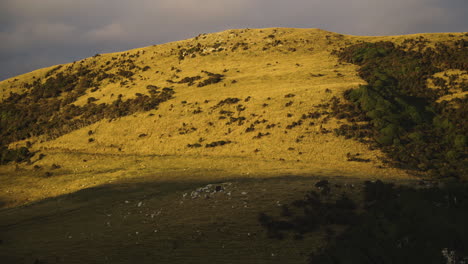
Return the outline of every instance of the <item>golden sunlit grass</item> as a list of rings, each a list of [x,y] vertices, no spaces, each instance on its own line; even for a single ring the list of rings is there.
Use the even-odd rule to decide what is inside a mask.
[[[440,78],[444,80],[447,84],[451,84],[447,87],[450,87],[449,91],[451,92],[450,94],[443,96],[438,99],[438,102],[445,101],[443,100],[450,101],[455,98],[462,98],[468,95],[468,92],[464,92],[460,84],[468,82],[468,72],[460,70],[447,70],[449,71],[439,72],[433,75],[434,78]],[[433,79],[428,79],[428,87],[432,89],[441,89],[441,87],[435,85]],[[452,77],[456,75],[459,76],[458,81],[451,81]]]

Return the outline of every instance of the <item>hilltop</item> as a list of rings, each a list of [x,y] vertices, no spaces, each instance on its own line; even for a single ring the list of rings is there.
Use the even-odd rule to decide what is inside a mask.
[[[78,207],[93,196],[103,193],[105,206],[127,199],[121,190],[129,190],[134,200],[145,199],[155,207],[178,208],[167,213],[165,221],[176,231],[187,219],[205,228],[216,218],[235,217],[235,212],[209,211],[217,217],[188,216],[179,205],[181,195],[211,183],[232,183],[240,196],[249,193],[259,201],[248,212],[254,215],[260,210],[273,210],[269,195],[279,200],[291,201],[301,196],[318,178],[333,178],[351,185],[361,180],[382,180],[406,183],[437,176],[466,178],[466,109],[468,74],[467,56],[468,36],[464,33],[444,33],[373,37],[352,36],[314,29],[270,28],[230,30],[211,34],[202,34],[190,39],[115,53],[101,54],[76,62],[41,69],[0,82],[1,176],[0,199],[3,206],[9,208],[57,197],[66,201],[61,209]],[[201,201],[188,202],[191,211],[201,210],[205,204]],[[33,209],[40,216],[50,209],[48,202]],[[235,223],[255,229],[254,220],[239,220]],[[22,209],[12,209],[11,215],[22,215]],[[91,207],[101,208],[103,204],[92,202]],[[232,208],[246,205],[233,202]]]

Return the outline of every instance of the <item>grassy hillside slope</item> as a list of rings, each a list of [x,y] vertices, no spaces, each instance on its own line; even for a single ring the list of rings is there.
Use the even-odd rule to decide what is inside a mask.
[[[315,185],[321,178],[331,180],[332,192],[326,199],[335,200],[345,194],[360,204],[362,180],[382,180],[413,184],[419,175],[426,176],[427,171],[409,171],[395,167],[387,151],[375,145],[368,131],[368,121],[361,113],[356,117],[343,110],[354,109],[344,104],[347,90],[361,91],[366,84],[375,85],[364,80],[362,66],[338,57],[336,52],[366,42],[376,43],[386,41],[404,45],[409,50],[418,50],[417,43],[424,42],[424,49],[437,47],[438,43],[457,43],[468,38],[464,33],[371,37],[349,36],[316,29],[271,28],[235,30],[200,35],[191,39],[111,54],[99,54],[81,61],[42,69],[0,82],[0,149],[2,153],[0,164],[0,215],[0,258],[12,263],[133,263],[154,263],[155,258],[164,263],[305,263],[310,253],[329,245],[329,229],[320,228],[298,240],[269,240],[257,218],[260,211],[276,217],[283,205],[302,199],[310,189],[324,191]],[[447,90],[436,99],[456,106],[466,95],[467,72],[458,68],[445,70],[427,78],[428,89]],[[344,125],[357,126],[355,130],[341,130]],[[344,230],[343,226],[333,226],[337,235]],[[366,59],[378,57],[363,50]],[[460,156],[465,146],[458,140]],[[360,104],[366,98],[355,97]]]
[[[316,29],[295,29],[274,28],[260,29],[231,30],[212,34],[203,34],[191,39],[117,53],[97,55],[77,62],[39,70],[0,82],[3,103],[24,93],[29,104],[38,105],[37,110],[43,119],[33,132],[25,125],[11,126],[9,146],[15,148],[27,145],[35,154],[30,164],[18,164],[15,169],[19,173],[53,177],[38,180],[55,187],[60,175],[81,175],[84,179],[102,174],[108,177],[125,177],[125,169],[121,170],[124,157],[143,155],[171,158],[171,162],[155,161],[132,165],[148,171],[153,167],[235,170],[239,168],[247,175],[292,173],[303,174],[328,172],[357,177],[372,175],[379,178],[408,177],[405,171],[391,168],[386,164],[384,155],[377,149],[371,150],[367,144],[334,135],[333,130],[346,122],[330,115],[330,102],[333,97],[343,100],[343,92],[366,82],[357,75],[357,66],[339,61],[332,51],[354,44],[364,42],[392,41],[398,45],[408,39],[427,38],[431,43],[446,42],[464,38],[464,34],[425,34],[384,37],[360,37],[343,35]],[[20,196],[32,197],[33,184],[39,179],[8,178],[2,188],[18,190]],[[5,174],[14,174],[12,165],[1,168]],[[100,176],[98,181],[89,181],[98,184],[110,180]],[[81,178],[76,176],[71,179],[67,177],[63,185]],[[103,164],[99,154],[111,155]],[[452,97],[463,96],[466,92],[459,91]],[[67,185],[64,189],[79,190]],[[206,163],[197,161],[212,159]]]

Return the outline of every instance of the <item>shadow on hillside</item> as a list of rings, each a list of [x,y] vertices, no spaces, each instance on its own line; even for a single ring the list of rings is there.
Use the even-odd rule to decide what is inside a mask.
[[[262,183],[267,184],[270,182],[281,181],[287,184],[288,182],[301,181],[310,182],[310,189],[315,182],[324,177],[322,176],[310,176],[306,177],[302,176],[285,175],[271,178],[252,178],[238,177],[224,178],[220,181],[210,180],[153,180],[146,178],[136,181],[129,182],[125,181],[106,184],[84,189],[68,194],[48,198],[25,205],[9,208],[0,209],[0,229],[30,221],[44,218],[48,218],[68,212],[79,210],[84,207],[89,208],[102,208],[123,200],[145,200],[156,197],[164,197],[171,194],[192,191],[197,188],[203,187],[209,184],[215,185],[224,182],[241,182],[245,184],[251,184]],[[342,180],[351,181],[363,181],[356,178],[342,177]],[[8,200],[0,198],[0,206],[4,206]],[[16,216],[14,217],[9,217],[10,221],[1,215]],[[338,175],[336,179],[341,179]]]
[[[36,242],[42,239],[51,245],[29,245],[30,248],[42,253],[52,249],[70,252],[70,249],[65,249],[68,240],[64,236],[67,230],[73,230],[73,238],[81,232],[103,232],[105,221],[108,219],[106,215],[111,213],[120,217],[125,216],[127,212],[142,215],[138,205],[139,201],[148,202],[162,202],[166,206],[176,206],[183,194],[211,184],[215,186],[228,182],[237,183],[254,188],[277,185],[294,195],[290,197],[300,197],[304,194],[297,190],[299,183],[303,186],[302,190],[327,190],[327,188],[317,188],[324,179],[329,180],[332,193],[336,191],[342,192],[345,187],[350,191],[358,194],[362,192],[363,180],[359,178],[311,176],[302,176],[287,175],[270,178],[256,178],[234,177],[223,179],[217,182],[212,180],[152,180],[148,178],[137,181],[127,181],[102,185],[77,191],[73,193],[45,199],[25,206],[0,210],[0,240],[4,239],[4,248],[13,248],[31,235]],[[94,249],[86,256],[101,255],[101,250],[115,251],[119,246],[114,244],[125,243],[134,238],[127,237],[128,230],[149,231],[142,228],[149,228],[151,233],[153,228],[146,223],[142,223],[143,218],[138,218],[137,221],[123,222],[122,226],[117,226],[109,236],[104,236],[95,241],[89,241],[93,245],[112,248],[110,249]],[[373,222],[372,217],[368,222],[366,216],[361,216],[354,215],[352,219],[358,219],[357,223],[365,223],[356,225],[359,236],[353,233],[349,237],[345,237],[349,232],[345,233],[336,240],[338,244],[332,243],[322,250],[326,253],[332,255],[338,254],[343,247],[340,243],[344,243],[344,247],[354,244],[356,240],[360,240],[369,223],[375,224],[386,233],[394,226],[387,223]],[[414,201],[409,208],[408,212],[414,212],[422,203],[424,211],[423,218],[416,218],[418,224],[427,220],[427,216],[434,212],[440,213],[440,207],[433,208],[421,202],[419,196],[413,197],[417,194],[409,189],[401,189],[405,203],[409,200]],[[173,249],[163,250],[165,243],[175,247],[172,243],[176,243],[185,240],[181,238],[166,240],[159,238],[157,246],[165,254],[171,254]],[[377,198],[385,202],[393,201],[385,196],[393,186],[373,192],[379,197],[373,199],[371,204],[375,206],[380,204],[374,202]],[[277,222],[268,218],[266,223],[276,228],[295,226],[283,221]],[[203,202],[194,207],[195,212],[185,212],[189,214],[203,214],[200,209],[209,205],[212,199],[207,199],[207,203]],[[277,208],[274,188],[268,188],[271,193],[267,193],[267,199],[272,200],[271,205],[273,209]],[[291,222],[301,224],[300,230],[302,230],[319,218],[312,218],[312,222],[304,218],[297,218],[309,221]],[[249,214],[238,214],[238,222],[243,218],[255,219],[256,208]],[[142,248],[147,250],[155,245],[150,238],[145,237],[147,246]],[[204,222],[203,225],[210,224],[210,229],[223,228],[217,223]],[[385,207],[378,207],[374,213],[380,215],[387,212]],[[347,200],[335,205],[346,210]],[[349,210],[343,215],[331,215],[337,218],[344,219],[349,214]],[[132,248],[128,254],[137,254],[140,249]],[[71,249],[79,251],[88,250],[71,243],[77,248]],[[79,238],[76,242],[68,242],[79,244],[88,241]],[[367,241],[371,244],[377,239],[371,236]],[[420,227],[424,230],[420,232],[425,234],[424,229],[431,227],[427,224]],[[445,196],[437,191],[436,196],[441,199]],[[393,203],[389,207],[401,213]],[[179,219],[173,219],[174,215],[171,215],[170,221],[176,221]],[[320,259],[319,263],[329,263],[325,260]],[[448,249],[457,248],[447,244]],[[346,251],[346,256],[355,256]],[[394,215],[395,211],[389,211],[389,215]],[[166,198],[173,202],[165,203]],[[325,206],[321,211],[328,212]],[[161,208],[156,206],[152,203],[152,208]],[[441,214],[438,214],[440,219],[444,220]],[[334,189],[338,185],[342,186],[338,189]],[[254,203],[260,202],[253,198]],[[181,217],[176,212],[175,217]],[[239,239],[230,236],[229,239]],[[177,224],[177,228],[184,228]],[[193,242],[192,246],[199,244]],[[239,194],[242,189],[238,189]],[[358,228],[364,226],[362,230]],[[242,198],[239,202],[243,202]]]
[[[427,187],[400,186],[379,181],[373,182],[367,181],[362,192],[364,199],[361,211],[354,201],[345,196],[331,203],[327,198],[328,194],[311,191],[305,198],[284,206],[280,217],[272,217],[263,213],[259,215],[259,221],[266,230],[271,238],[284,240],[287,234],[293,234],[295,239],[302,239],[304,234],[324,227],[327,231],[327,246],[318,252],[311,254],[309,263],[333,264],[349,263],[466,263],[468,259],[468,231],[466,224],[468,217],[468,184],[460,182],[453,182],[438,186]],[[333,228],[339,225],[347,227],[343,233],[337,235]],[[328,187],[328,183],[323,183],[324,187]]]
[[[263,234],[259,232],[258,237],[238,238],[237,232],[247,233],[258,228],[256,218],[258,213],[257,204],[263,202],[254,198],[263,195],[260,187],[269,185],[262,205],[277,208],[275,190],[281,189],[286,192],[300,184],[306,189],[313,188],[314,184],[324,177],[287,176],[271,178],[251,178],[237,177],[225,178],[217,182],[213,180],[156,180],[144,179],[140,181],[129,181],[107,184],[78,191],[70,194],[49,198],[19,207],[0,210],[0,240],[4,243],[0,247],[0,260],[14,257],[10,263],[84,263],[67,260],[54,261],[55,256],[62,258],[72,254],[74,259],[99,258],[108,254],[116,258],[134,256],[141,263],[154,263],[154,259],[146,261],[146,253],[169,259],[159,263],[189,263],[185,260],[175,261],[179,257],[203,255],[200,259],[205,261],[206,253],[221,259],[225,256],[218,252],[225,252],[218,248],[218,234],[231,242],[230,254],[240,254],[237,250],[251,254],[251,245],[262,246],[256,239],[263,239]],[[238,211],[234,213],[230,206],[213,208],[215,202],[229,201],[225,194],[218,199],[190,198],[190,192],[211,184],[215,187],[228,182],[232,183],[234,203]],[[207,237],[198,238],[203,244],[190,238],[195,228],[206,228]],[[244,209],[243,191],[248,191],[252,198],[252,208]],[[153,219],[147,215],[162,209],[162,215]],[[189,194],[184,203],[187,207],[178,207],[184,193]],[[114,263],[135,263],[125,259],[114,259]],[[186,243],[180,252],[173,249],[178,247],[178,243]],[[225,228],[229,229],[228,233],[221,233],[216,230]],[[35,257],[31,260],[24,258],[25,253]],[[136,246],[134,243],[144,241],[144,246]],[[154,234],[154,228],[161,228],[160,233]],[[214,253],[204,247],[213,247]],[[225,216],[222,220],[214,215]],[[135,236],[135,231],[139,231],[141,235]],[[109,221],[113,227],[105,225]],[[139,202],[143,202],[143,206],[139,207]],[[37,257],[41,262],[35,262]],[[247,247],[244,243],[251,243]]]

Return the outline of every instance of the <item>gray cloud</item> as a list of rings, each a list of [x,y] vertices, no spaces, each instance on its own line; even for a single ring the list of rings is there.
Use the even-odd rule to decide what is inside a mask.
[[[0,80],[38,68],[71,61],[91,56],[97,53],[112,52],[187,38],[199,34],[234,28],[291,27],[316,27],[345,34],[364,35],[385,35],[427,32],[448,32],[467,31],[468,22],[464,15],[468,9],[468,2],[464,0],[319,0],[239,0],[235,1],[217,0],[136,0],[132,1],[116,0],[2,0],[0,6]]]

